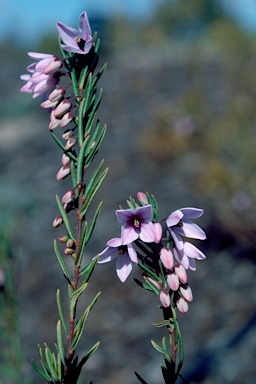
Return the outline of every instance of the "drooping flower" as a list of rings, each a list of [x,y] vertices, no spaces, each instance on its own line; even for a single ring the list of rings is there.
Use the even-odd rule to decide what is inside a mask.
[[[154,242],[155,236],[153,223],[151,222],[152,216],[152,207],[150,204],[142,207],[138,207],[134,209],[116,210],[117,221],[121,224],[122,228],[121,239],[122,237],[122,245],[130,244],[134,241],[139,238],[143,241],[147,243]]]
[[[50,54],[46,54],[34,52],[29,52],[28,55],[33,58],[40,61],[31,64],[26,68],[30,74],[21,75],[20,78],[27,83],[19,90],[22,92],[29,93],[33,93],[33,99],[44,93],[53,89],[59,81],[60,72],[59,71],[63,63],[55,56]]]
[[[196,269],[196,264],[195,259],[201,260],[206,258],[206,257],[202,251],[201,251],[191,243],[185,241],[183,244],[183,249],[179,250],[176,246],[174,247],[173,248],[173,253],[178,262],[183,265],[185,269],[197,270]]]
[[[100,254],[99,258],[98,263],[105,263],[110,261],[116,258],[116,271],[119,278],[121,282],[125,282],[132,270],[132,262],[138,263],[138,259],[137,254],[132,244],[122,245],[122,238],[114,238],[107,242],[107,247]]]
[[[168,217],[166,221],[167,226],[176,246],[178,250],[183,250],[183,240],[181,236],[190,238],[199,239],[203,240],[206,239],[206,234],[199,226],[195,224],[192,220],[200,217],[203,213],[203,209],[191,208],[182,208],[171,213]]]
[[[64,44],[60,44],[65,51],[81,54],[87,54],[91,48],[93,42],[91,30],[88,18],[86,12],[84,12],[79,16],[78,25],[78,30],[77,30],[59,22],[56,25],[59,32],[61,38]]]

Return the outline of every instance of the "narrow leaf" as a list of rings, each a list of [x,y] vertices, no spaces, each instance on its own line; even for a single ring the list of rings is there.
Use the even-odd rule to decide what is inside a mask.
[[[71,297],[70,304],[70,309],[72,316],[73,317],[74,317],[76,308],[76,305],[79,298],[86,288],[88,284],[89,283],[85,283],[73,293]]]
[[[99,177],[95,183],[95,184],[90,192],[86,197],[86,199],[81,210],[81,216],[85,215],[86,212],[90,204],[94,197],[101,185],[104,179],[105,178],[108,171],[108,169],[107,167]]]
[[[154,280],[158,282],[159,280],[159,278],[153,271],[140,261],[138,261],[138,266],[143,270]]]
[[[32,366],[38,374],[39,374],[43,377],[48,381],[51,381],[51,376],[48,375],[39,368],[33,359],[31,361]]]
[[[77,160],[77,159],[75,155],[69,151],[66,150],[64,145],[63,144],[52,130],[51,133],[51,134],[53,138],[58,145],[65,154],[71,158],[69,159],[72,159],[75,163]]]
[[[77,166],[77,184],[83,181],[84,166],[85,162],[85,156],[86,148],[88,141],[90,137],[88,135],[85,140],[84,140],[82,145],[80,149]]]
[[[64,348],[63,338],[62,333],[61,323],[60,319],[57,323],[56,332],[57,330],[57,342],[58,350],[61,360],[63,364],[64,365],[65,365]]]
[[[60,318],[61,324],[66,334],[67,336],[68,334],[68,333],[66,325],[63,314],[61,302],[60,295],[60,290],[58,289],[56,293],[56,299],[57,303],[58,311]]]
[[[80,276],[84,276],[84,282],[88,282],[91,275],[96,265],[98,260],[98,256],[96,256],[92,261],[91,263],[90,263],[85,267],[83,269],[80,273]]]
[[[66,212],[57,194],[56,196],[56,201],[61,215],[66,228],[70,238],[73,240],[75,240],[75,236],[71,225]]]
[[[100,344],[100,342],[99,341],[94,344],[94,345],[81,360],[79,363],[79,367],[82,368],[83,365],[87,362],[90,357],[98,348]]]
[[[58,260],[65,277],[68,281],[70,285],[72,280],[66,265],[60,252],[57,245],[57,241],[55,239],[54,242],[54,249]]]

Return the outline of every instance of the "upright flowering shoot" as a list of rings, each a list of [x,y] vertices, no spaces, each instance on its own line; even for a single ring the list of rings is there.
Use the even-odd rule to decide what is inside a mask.
[[[42,95],[43,101],[40,106],[45,109],[50,110],[49,128],[51,135],[59,147],[61,161],[60,167],[56,174],[56,180],[61,181],[65,178],[69,179],[71,186],[64,192],[62,197],[56,196],[58,211],[53,223],[54,228],[64,228],[62,233],[54,243],[54,249],[63,274],[69,286],[68,293],[69,311],[68,326],[64,317],[60,300],[60,291],[57,292],[57,302],[60,319],[57,324],[57,352],[52,352],[46,344],[44,349],[39,347],[43,371],[33,362],[34,369],[50,383],[76,384],[82,367],[98,346],[98,342],[79,360],[75,354],[76,348],[82,336],[87,317],[99,297],[99,292],[77,320],[76,310],[79,298],[85,290],[98,259],[91,261],[82,269],[82,264],[85,248],[93,233],[102,205],[102,201],[98,205],[94,213],[90,215],[91,219],[86,218],[91,204],[107,173],[107,169],[103,170],[103,160],[93,169],[90,180],[85,180],[86,171],[96,156],[106,131],[106,127],[101,128],[100,121],[96,117],[103,93],[97,89],[97,84],[105,70],[105,66],[95,75],[98,56],[99,40],[93,40],[87,15],[84,11],[79,18],[79,28],[76,30],[61,23],[57,23],[57,28],[60,34],[63,59],[58,58],[50,54],[30,52],[29,56],[36,61],[27,67],[29,74],[21,77],[27,83],[21,88],[22,92],[33,93],[33,98]],[[73,263],[73,272],[69,268],[65,258],[70,258]],[[136,262],[136,252],[131,252],[130,257]],[[124,265],[119,265],[119,269],[124,270]],[[123,271],[121,275],[126,276]]]
[[[153,346],[164,356],[165,365],[162,369],[164,378],[166,383],[173,383],[177,380],[183,361],[183,348],[182,339],[176,316],[176,308],[182,313],[186,313],[193,298],[192,290],[188,283],[187,269],[196,270],[195,259],[204,259],[205,255],[192,244],[184,239],[191,238],[204,240],[206,236],[203,230],[192,221],[198,218],[203,214],[203,210],[195,208],[185,208],[179,209],[170,214],[165,222],[167,227],[163,229],[161,222],[157,221],[158,215],[158,207],[155,198],[151,195],[140,192],[137,195],[139,203],[131,198],[127,201],[129,208],[116,210],[116,216],[121,228],[121,237],[108,241],[106,249],[101,252],[98,263],[105,263],[116,258],[116,271],[119,278],[122,282],[126,281],[132,270],[132,263],[139,266],[143,273],[144,282],[134,279],[141,287],[156,294],[159,299],[163,312],[164,320],[156,326],[167,326],[171,342],[169,351],[164,337],[162,347],[153,342]],[[163,237],[163,233],[169,233],[168,237]]]

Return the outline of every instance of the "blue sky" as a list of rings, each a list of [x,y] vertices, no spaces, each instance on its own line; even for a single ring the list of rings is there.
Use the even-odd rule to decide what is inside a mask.
[[[18,44],[23,43],[28,46],[36,42],[37,38],[43,32],[55,32],[55,22],[60,21],[71,26],[76,27],[79,14],[86,9],[89,16],[100,15],[108,15],[120,13],[132,17],[146,17],[151,14],[155,7],[164,0],[64,0],[0,0],[0,39],[8,36],[9,40],[14,40]],[[217,0],[222,2],[223,6],[230,15],[237,19],[246,28],[256,31],[256,0]]]
[[[131,17],[145,17],[151,13],[155,6],[161,3],[164,0],[72,0],[0,0],[0,39],[8,35],[10,39],[15,39],[17,43],[23,42],[27,44],[35,41],[42,31],[55,31],[55,22],[59,21],[74,27],[77,27],[77,20],[79,15],[82,11],[86,10],[89,16],[122,13]]]

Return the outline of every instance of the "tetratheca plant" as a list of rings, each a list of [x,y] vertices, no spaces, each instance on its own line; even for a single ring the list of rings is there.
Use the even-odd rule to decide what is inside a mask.
[[[167,219],[159,221],[157,203],[153,195],[138,191],[137,201],[132,198],[127,200],[128,208],[116,210],[116,216],[121,228],[120,237],[109,240],[106,248],[83,266],[83,262],[86,246],[91,238],[102,207],[102,202],[99,203],[89,222],[88,215],[91,209],[91,204],[107,173],[103,159],[96,165],[91,176],[86,179],[88,170],[98,152],[106,131],[106,126],[101,127],[97,114],[103,92],[97,89],[98,82],[105,70],[106,64],[97,72],[99,41],[95,33],[93,38],[86,11],[79,16],[78,30],[57,22],[62,59],[50,54],[28,52],[29,56],[37,60],[26,68],[29,73],[20,77],[27,82],[20,91],[34,94],[32,98],[44,97],[41,107],[50,110],[49,132],[61,150],[61,165],[56,177],[59,181],[69,177],[71,185],[69,190],[64,192],[62,198],[55,196],[59,214],[53,219],[53,227],[64,226],[63,234],[54,243],[54,249],[63,274],[68,284],[68,300],[69,316],[65,318],[62,308],[60,289],[56,294],[59,317],[56,328],[56,342],[54,352],[47,344],[38,347],[41,360],[41,369],[32,359],[32,364],[36,371],[49,383],[75,384],[78,380],[83,366],[99,346],[99,342],[92,346],[84,356],[76,356],[76,350],[83,334],[87,317],[101,294],[98,292],[79,318],[76,311],[80,296],[85,292],[96,265],[116,259],[116,271],[121,282],[125,282],[132,271],[133,264],[138,266],[142,271],[143,281],[135,280],[139,286],[159,296],[163,318],[155,327],[165,327],[168,332],[168,339],[164,337],[161,346],[152,340],[153,347],[163,355],[165,365],[161,366],[164,383],[175,383],[180,376],[184,355],[182,338],[177,319],[176,309],[183,313],[188,312],[188,304],[193,298],[191,289],[188,284],[187,269],[196,270],[195,260],[205,259],[205,255],[187,240],[190,238],[202,240],[206,238],[204,231],[192,221],[203,215],[203,210],[195,208],[181,208],[168,215]],[[73,270],[67,267],[66,257],[73,259]],[[139,374],[135,373],[140,383],[147,383]]]

